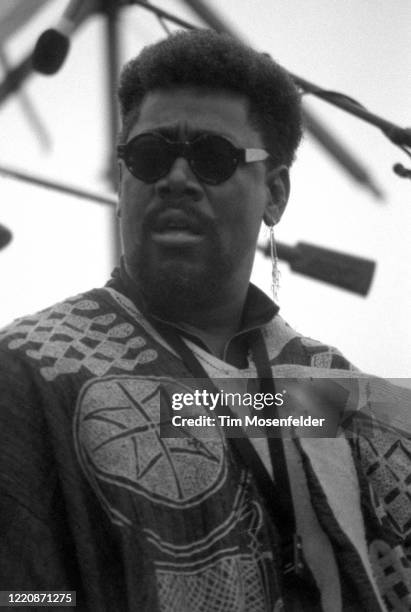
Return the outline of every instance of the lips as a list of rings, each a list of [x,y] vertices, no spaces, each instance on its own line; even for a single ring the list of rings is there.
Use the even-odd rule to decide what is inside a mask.
[[[175,209],[171,209],[159,214],[152,225],[152,230],[157,233],[161,233],[177,231],[185,232],[195,234],[200,234],[201,232],[200,224],[197,219],[180,210]]]
[[[174,209],[168,209],[157,216],[151,226],[151,236],[154,241],[167,246],[181,246],[194,244],[202,240],[204,236],[201,230],[200,222],[194,217],[180,210]]]

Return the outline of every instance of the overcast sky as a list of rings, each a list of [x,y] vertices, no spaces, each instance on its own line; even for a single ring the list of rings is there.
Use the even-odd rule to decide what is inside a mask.
[[[282,264],[281,313],[290,324],[305,334],[337,346],[357,366],[370,373],[392,377],[409,377],[411,362],[411,239],[411,180],[397,178],[390,168],[398,161],[409,167],[411,162],[376,129],[320,101],[307,98],[306,104],[360,160],[387,196],[384,204],[376,200],[371,193],[355,184],[308,135],[305,139],[292,172],[292,192],[289,205],[277,232],[279,241],[292,245],[304,241],[376,260],[377,271],[369,297],[363,298],[290,272],[287,264]],[[340,91],[352,96],[377,114],[404,127],[411,124],[411,3],[407,0],[312,0],[228,0],[210,2],[248,42],[270,54],[292,72],[326,88]],[[15,317],[34,312],[68,296],[105,283],[112,267],[112,217],[109,208],[0,177],[0,222],[13,230],[14,241],[0,253],[2,296],[0,304],[0,325],[5,325]],[[33,76],[24,88],[41,117],[53,143],[50,151],[44,151],[21,109],[20,101],[14,96],[0,106],[0,166],[11,166],[102,192],[108,191],[109,143],[102,19],[96,17],[89,19],[73,37],[70,55],[62,70],[53,77]],[[130,6],[122,10],[121,24],[123,61],[136,54],[142,46],[165,36],[157,20],[142,8]],[[16,63],[30,50],[39,34],[55,23],[68,2],[51,0],[47,8],[3,45],[11,62]],[[270,264],[257,254],[253,280],[270,293]],[[156,3],[193,22],[201,23],[177,0]]]

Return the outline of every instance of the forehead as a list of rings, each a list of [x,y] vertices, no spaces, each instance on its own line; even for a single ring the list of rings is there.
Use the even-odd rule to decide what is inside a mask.
[[[214,132],[227,137],[239,144],[260,145],[261,141],[259,134],[249,122],[249,104],[246,97],[222,90],[217,92],[194,88],[178,88],[171,90],[157,90],[148,93],[143,100],[138,117],[130,132],[131,137],[146,131],[159,131],[170,137],[185,137],[204,132]]]

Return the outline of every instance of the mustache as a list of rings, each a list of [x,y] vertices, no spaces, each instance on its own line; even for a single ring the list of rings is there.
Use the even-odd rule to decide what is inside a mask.
[[[162,215],[170,211],[177,211],[184,214],[188,224],[196,228],[201,229],[201,233],[216,233],[217,229],[217,223],[216,221],[200,211],[197,206],[187,201],[181,200],[181,201],[169,203],[162,203],[146,213],[142,226],[143,232],[146,232],[155,229]]]

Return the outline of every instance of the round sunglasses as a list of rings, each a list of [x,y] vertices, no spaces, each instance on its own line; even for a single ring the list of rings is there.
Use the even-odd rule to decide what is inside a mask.
[[[229,179],[234,173],[240,163],[251,163],[266,160],[270,155],[265,149],[247,148],[243,149],[235,147],[229,140],[222,136],[214,134],[203,134],[188,142],[178,141],[171,141],[157,133],[143,133],[133,138],[126,144],[117,146],[118,158],[124,160],[126,166],[134,177],[147,183],[153,183],[167,175],[177,158],[182,157],[187,160],[191,169],[199,180],[210,185],[217,185]]]

